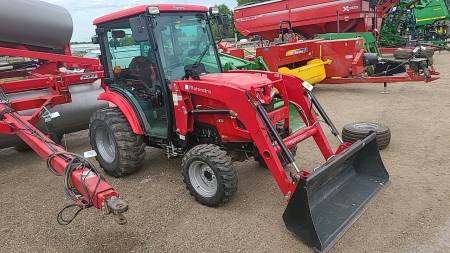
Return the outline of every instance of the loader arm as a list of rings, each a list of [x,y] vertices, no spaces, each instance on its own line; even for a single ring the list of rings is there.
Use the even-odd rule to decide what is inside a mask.
[[[189,96],[194,94],[223,102],[227,108],[216,109],[218,113],[228,114],[242,122],[245,127],[240,130],[247,132],[264,160],[288,204],[283,216],[287,228],[299,237],[306,243],[320,252],[328,251],[369,205],[389,183],[389,177],[380,158],[374,133],[352,145],[344,143],[339,146],[336,152],[333,152],[317,118],[314,113],[309,113],[312,109],[308,92],[302,85],[302,80],[292,76],[260,71],[246,71],[234,70],[230,73],[241,73],[246,74],[248,79],[258,76],[267,77],[265,84],[269,83],[277,89],[283,100],[284,106],[267,113],[260,104],[258,97],[252,91],[253,87],[247,90],[231,85],[216,85],[214,89],[212,84],[192,81],[173,82],[174,99],[178,100],[174,104],[178,132],[184,135],[192,131],[192,115],[190,111],[195,107],[190,103]],[[288,149],[310,137],[314,139],[326,162],[313,172],[298,169],[297,163]],[[306,127],[284,138],[280,136],[274,127],[276,120],[284,120],[289,125],[288,113],[286,111],[290,103],[294,103],[297,108]],[[286,158],[295,171],[283,166],[281,159]],[[280,153],[284,154],[284,158],[280,158]],[[317,106],[317,100],[313,105]]]
[[[350,145],[342,143],[334,154],[314,113],[306,114],[307,118],[302,117],[307,127],[285,138],[278,145],[274,145],[268,135],[277,135],[276,131],[269,131],[268,125],[263,122],[264,115],[252,112],[252,116],[256,114],[255,118],[249,117],[241,118],[246,127],[251,125],[252,130],[251,135],[265,161],[283,193],[288,205],[283,215],[283,219],[287,228],[299,237],[306,243],[320,252],[327,252],[371,203],[390,183],[388,174],[382,162],[378,149],[374,132],[363,140]],[[285,145],[289,147],[298,143],[312,136],[326,161],[322,166],[311,172],[298,169],[295,163],[291,163],[297,172],[288,178],[277,154],[277,150],[288,150],[280,146]],[[282,78],[282,82],[275,83],[276,87],[284,97],[300,106],[305,111],[311,110],[310,99],[307,95],[307,91],[302,85],[302,80],[292,76],[273,73],[259,72],[272,81]],[[245,108],[248,116],[249,108]],[[233,111],[240,109],[232,107]],[[228,99],[238,96],[235,94]],[[283,185],[286,181],[290,183]]]

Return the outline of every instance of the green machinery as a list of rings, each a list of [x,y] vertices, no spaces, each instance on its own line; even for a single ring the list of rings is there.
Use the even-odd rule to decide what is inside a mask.
[[[345,39],[356,38],[360,37],[364,38],[364,49],[369,53],[377,53],[381,57],[381,53],[379,49],[378,44],[375,38],[371,32],[355,32],[353,33],[335,33],[317,34],[313,37],[316,39],[334,40],[341,39]]]
[[[410,41],[417,41],[423,44],[441,45],[446,47],[448,36],[448,21],[450,20],[449,5],[449,0],[400,0],[392,9],[386,18],[384,19],[380,36],[380,42],[382,46],[392,47],[397,46],[405,46]]]
[[[220,60],[224,71],[234,70],[238,69],[245,70],[262,70],[269,71],[268,67],[261,56],[257,57],[254,61],[250,61],[229,55],[227,54],[219,53]]]

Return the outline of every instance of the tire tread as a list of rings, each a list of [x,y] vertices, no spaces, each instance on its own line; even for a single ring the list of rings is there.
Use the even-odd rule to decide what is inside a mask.
[[[98,120],[105,123],[113,133],[117,146],[116,155],[118,158],[118,162],[116,168],[111,168],[111,164],[107,164],[100,156],[95,156],[100,165],[108,175],[115,177],[120,177],[131,174],[139,170],[145,158],[145,148],[146,146],[143,140],[144,136],[135,134],[124,114],[119,109],[114,107],[115,108],[106,108],[98,110],[94,113],[90,120],[90,130],[94,121]],[[92,140],[93,133],[90,133],[91,139],[90,137],[91,146],[95,149],[95,144]]]

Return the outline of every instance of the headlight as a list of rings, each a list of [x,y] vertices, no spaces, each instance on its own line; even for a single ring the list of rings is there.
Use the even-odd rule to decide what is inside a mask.
[[[217,7],[210,7],[210,9],[209,10],[211,15],[217,15],[219,12],[219,8]]]
[[[152,15],[156,15],[160,13],[159,11],[159,7],[155,6],[148,6],[147,9],[148,14]]]
[[[276,92],[276,90],[274,86],[271,86],[270,89],[270,94],[269,94],[271,98],[273,98]]]
[[[274,96],[277,92],[273,85],[271,85],[269,86],[261,87],[260,89],[256,91],[256,96],[259,100],[261,103],[266,104],[270,104],[270,103]]]

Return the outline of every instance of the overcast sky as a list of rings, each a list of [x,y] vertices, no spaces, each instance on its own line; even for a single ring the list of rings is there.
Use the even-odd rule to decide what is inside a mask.
[[[72,17],[74,25],[74,30],[71,42],[76,41],[80,42],[85,41],[90,41],[90,39],[94,34],[95,27],[92,25],[92,21],[96,18],[109,13],[144,4],[167,3],[194,3],[199,5],[203,5],[208,7],[216,5],[225,4],[232,10],[237,4],[237,0],[221,0],[219,2],[208,0],[195,0],[197,1],[187,0],[43,0],[43,1],[64,7],[69,11]]]

